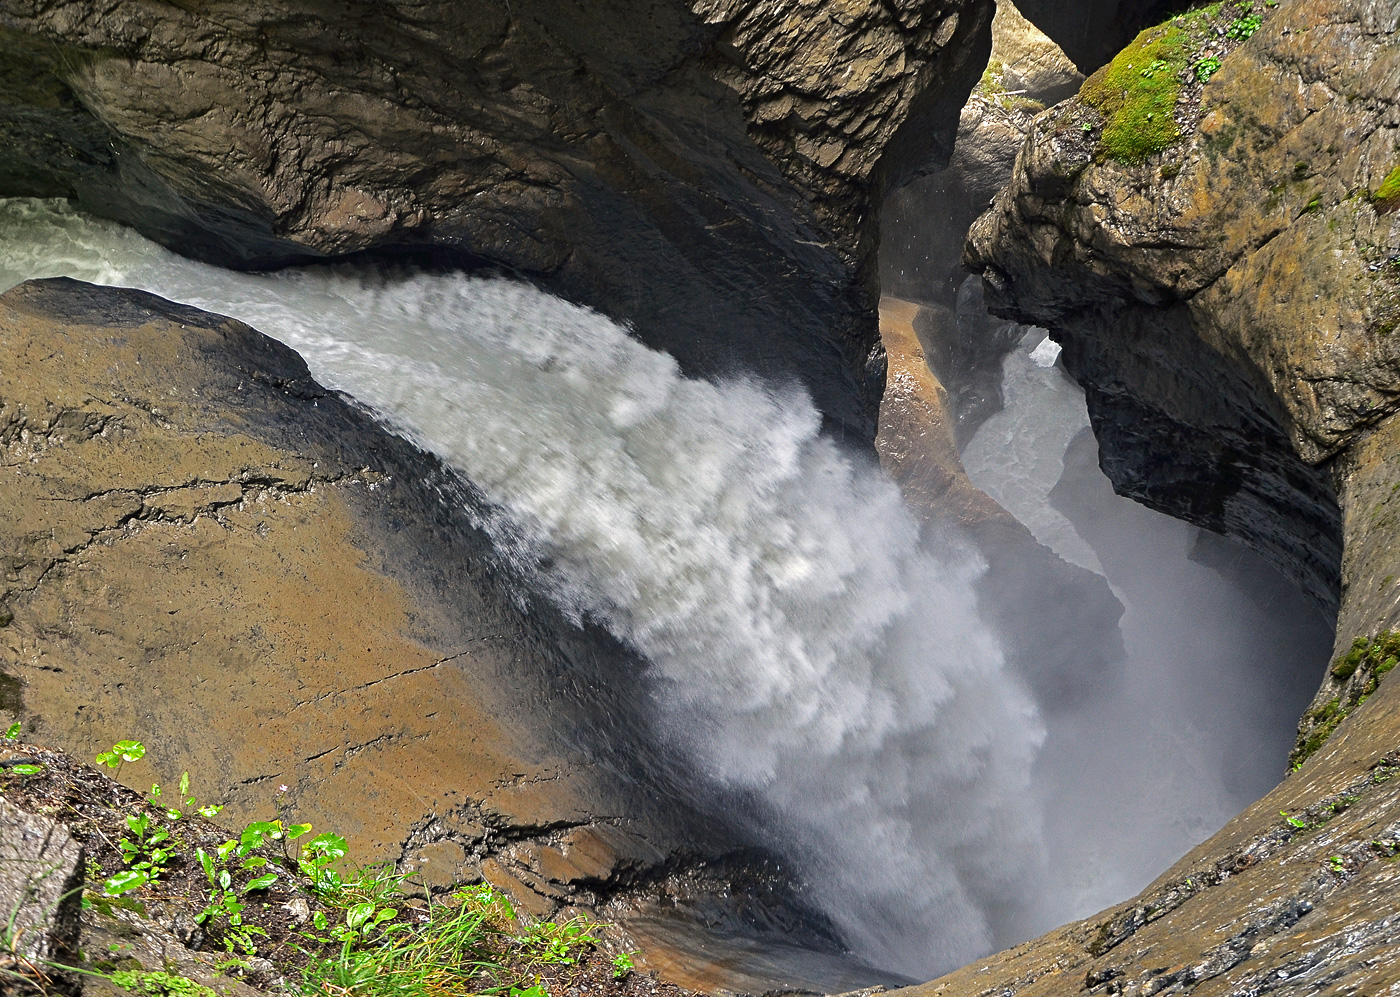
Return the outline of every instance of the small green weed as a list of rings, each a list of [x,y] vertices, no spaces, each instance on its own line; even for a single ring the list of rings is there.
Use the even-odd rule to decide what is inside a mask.
[[[1262,18],[1257,14],[1247,14],[1232,22],[1226,29],[1226,36],[1233,40],[1241,41],[1246,40],[1259,30],[1262,25]]]
[[[634,959],[635,953],[622,952],[615,955],[612,960],[613,972],[614,979],[623,979],[635,968]]]
[[[111,975],[112,982],[122,989],[138,994],[153,997],[219,997],[214,990],[193,980],[166,972],[120,971]]]
[[[118,843],[122,853],[123,862],[129,867],[106,879],[103,890],[112,897],[132,891],[158,879],[165,869],[171,854],[168,844],[170,833],[148,814],[126,815],[126,823],[134,838],[122,837]]]
[[[144,756],[146,752],[145,746],[142,742],[131,740],[124,740],[115,743],[109,751],[102,752],[97,755],[95,760],[97,764],[105,766],[112,770],[111,774],[114,779],[119,777],[122,765],[127,762],[135,762]]]

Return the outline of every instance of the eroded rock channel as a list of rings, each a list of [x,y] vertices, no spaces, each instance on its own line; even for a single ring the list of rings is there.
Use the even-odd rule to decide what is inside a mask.
[[[602,910],[621,920],[669,977],[707,990],[838,989],[927,978],[1151,885],[1136,899],[925,985],[938,994],[1081,990],[1111,994],[1389,985],[1395,944],[1386,919],[1396,745],[1385,678],[1400,656],[1390,549],[1397,184],[1395,6],[1328,0],[1219,4],[1177,14],[1150,3],[1099,3],[1094,36],[1059,4],[954,3],[605,5],[586,18],[549,2],[461,10],[409,4],[171,9],[134,0],[108,5],[0,3],[2,124],[0,273],[17,286],[0,299],[4,702],[35,738],[81,753],[124,736],[147,740],[165,782],[188,767],[240,818],[278,800],[413,874],[427,893],[484,878],[538,917]],[[1291,746],[1291,776],[1170,869],[1162,869],[1274,783]]]

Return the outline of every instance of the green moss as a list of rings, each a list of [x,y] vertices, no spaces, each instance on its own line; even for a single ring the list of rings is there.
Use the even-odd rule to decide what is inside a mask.
[[[1345,680],[1355,673],[1369,648],[1370,641],[1365,638],[1356,638],[1347,653],[1337,659],[1331,669],[1331,674],[1334,679]]]
[[[1182,88],[1181,75],[1187,64],[1188,34],[1175,21],[1143,32],[1108,64],[1086,80],[1080,91],[1081,99],[1101,112],[1106,120],[1101,139],[1101,149],[1107,157],[1129,162],[1140,161],[1169,147],[1182,137],[1173,114]]]
[[[1336,659],[1330,670],[1332,679],[1345,683],[1343,693],[1306,713],[1300,723],[1298,741],[1288,761],[1294,770],[1323,745],[1342,722],[1377,690],[1383,677],[1400,663],[1400,631],[1388,630],[1369,638],[1363,637],[1356,638],[1347,652]],[[1348,681],[1357,676],[1359,681]]]
[[[1371,195],[1372,202],[1381,210],[1391,210],[1400,206],[1400,165],[1396,165]]]

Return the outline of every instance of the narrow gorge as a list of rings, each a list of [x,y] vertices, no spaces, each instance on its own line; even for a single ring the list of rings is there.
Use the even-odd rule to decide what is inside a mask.
[[[555,3],[82,3],[0,0],[0,674],[0,716],[32,750],[0,764],[21,799],[41,749],[86,758],[127,738],[150,753],[117,774],[126,786],[175,785],[187,769],[233,831],[273,815],[345,834],[352,862],[387,862],[403,879],[396,923],[478,883],[507,900],[518,935],[595,920],[619,995],[661,983],[714,993],[835,993],[897,986],[932,995],[1380,992],[1400,980],[1389,880],[1400,842],[1389,779],[1400,763],[1386,675],[1400,655],[1392,546],[1394,330],[1400,307],[1400,8],[1391,0],[1234,0],[1205,6],[960,0]],[[325,965],[250,942],[219,965],[202,955],[241,935],[181,921],[154,876],[113,909],[110,878],[81,884],[86,975],[30,973],[39,956],[12,954],[25,987],[106,994],[126,985],[90,955],[116,922],[168,955],[130,977],[160,988],[175,966],[212,992],[299,992]],[[393,932],[347,920],[341,955],[393,949]],[[579,997],[563,963],[513,995]],[[325,993],[380,994],[367,979]]]

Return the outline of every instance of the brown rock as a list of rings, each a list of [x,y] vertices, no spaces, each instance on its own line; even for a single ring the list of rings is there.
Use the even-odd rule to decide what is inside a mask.
[[[0,661],[23,695],[17,703],[35,737],[86,758],[119,739],[141,739],[149,754],[120,772],[128,786],[173,785],[187,768],[200,800],[226,802],[229,823],[283,813],[349,837],[358,859],[398,858],[412,827],[468,806],[500,830],[583,823],[595,812],[641,814],[594,770],[586,733],[600,711],[578,698],[604,686],[602,669],[637,667],[603,634],[578,629],[539,605],[522,612],[503,578],[486,567],[489,543],[467,520],[468,495],[433,461],[317,385],[294,353],[236,322],[135,292],[53,280],[27,283],[0,297],[0,556],[9,572],[0,587],[16,618],[0,635]],[[646,728],[616,701],[608,709],[620,750],[651,758],[635,741]],[[665,843],[674,816],[641,822]]]
[[[63,824],[44,816],[29,813],[0,798],[0,913],[3,917],[4,943],[0,947],[0,977],[19,987],[16,979],[49,984],[58,992],[76,992],[77,982],[55,968],[55,963],[73,963],[78,951],[80,901],[84,872],[83,848]]]
[[[1007,190],[971,233],[967,259],[983,271],[1004,314],[1050,326],[1089,397],[1091,414],[1114,485],[1170,512],[1243,538],[1293,571],[1324,605],[1340,596],[1337,652],[1400,624],[1394,495],[1400,488],[1400,357],[1388,331],[1400,313],[1400,225],[1372,195],[1400,160],[1400,53],[1393,44],[1400,8],[1367,0],[1293,0],[1263,11],[1263,27],[1236,48],[1218,40],[1223,65],[1204,86],[1186,73],[1175,116],[1183,137],[1141,160],[1115,160],[1098,144],[1103,118],[1076,100],[1038,118]],[[915,994],[1228,994],[1315,990],[1380,994],[1400,982],[1400,936],[1394,928],[1395,855],[1400,853],[1400,684],[1369,658],[1355,673],[1329,672],[1304,724],[1300,768],[1130,901],[926,985]]]

